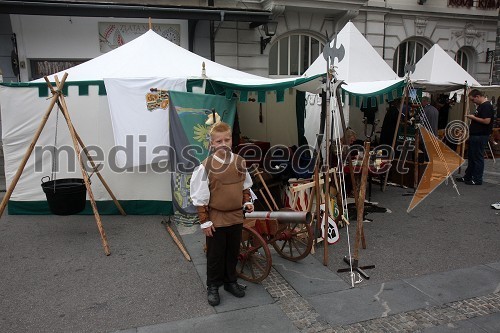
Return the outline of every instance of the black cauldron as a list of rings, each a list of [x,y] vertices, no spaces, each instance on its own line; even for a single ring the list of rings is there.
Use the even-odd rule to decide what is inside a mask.
[[[83,179],[75,178],[67,178],[52,180],[51,181],[49,176],[42,178],[42,188],[46,196],[49,207],[52,213],[56,215],[72,215],[80,212],[85,208],[86,200],[86,187]],[[48,178],[49,181],[44,182],[44,178]]]

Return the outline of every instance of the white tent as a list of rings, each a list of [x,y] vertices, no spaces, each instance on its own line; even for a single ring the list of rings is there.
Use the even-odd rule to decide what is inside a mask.
[[[459,89],[464,86],[467,81],[467,86],[476,87],[482,87],[479,83],[452,58],[437,44],[433,44],[435,45],[419,60],[415,66],[415,71],[409,75],[414,86],[432,92],[447,92]]]
[[[352,22],[348,22],[336,36],[336,48],[343,46],[345,53],[344,57],[339,63],[336,58],[334,64],[338,80],[344,80],[346,84],[344,87],[346,91],[356,94],[374,94],[402,81],[385,61],[381,57],[354,25]],[[305,72],[303,77],[313,77],[319,74],[325,74],[327,69],[326,59],[321,54]],[[316,81],[312,81],[299,87],[308,87],[303,90],[320,92],[319,86]],[[335,47],[332,41],[331,46]]]
[[[240,91],[240,100],[245,100],[250,92],[258,92],[259,101],[266,96],[265,91],[275,90],[278,98],[282,97],[285,89],[307,81],[312,78],[284,79],[274,80],[245,73],[221,65],[194,54],[172,43],[150,30],[134,40],[108,53],[65,71],[68,75],[64,90],[69,112],[76,129],[85,144],[99,147],[106,153],[115,147],[115,143],[104,79],[129,79],[148,78],[156,86],[168,79],[187,79],[186,91],[191,91],[194,85],[217,87],[230,98],[234,91]],[[2,136],[4,149],[6,182],[9,186],[41,120],[50,103],[47,85],[42,78],[28,83],[0,85],[0,106],[2,114]],[[170,174],[154,172],[151,165],[118,172],[112,170],[105,155],[95,159],[103,163],[102,175],[128,214],[167,214],[172,213],[170,181]],[[35,214],[48,212],[44,194],[40,186],[40,178],[51,174],[52,155],[40,148],[37,153],[32,154],[9,202],[9,213]],[[73,147],[63,117],[56,118],[57,113],[53,111],[36,146],[45,147],[55,144],[55,133],[57,128],[57,147]],[[95,178],[93,185],[94,196],[100,205],[100,213],[117,213],[116,209],[100,181]],[[71,164],[75,165],[73,158],[58,161],[60,168],[57,173],[57,178],[81,177],[78,167],[72,169]],[[63,76],[62,72],[57,74],[60,80]],[[164,128],[168,132],[168,122]],[[205,71],[201,69],[205,62]],[[52,75],[49,80],[55,81]]]
[[[89,81],[102,80],[106,78],[138,78],[151,77],[197,79],[208,79],[232,86],[237,90],[243,86],[249,90],[267,85],[272,86],[279,84],[293,86],[305,80],[292,78],[280,79],[270,79],[242,72],[206,59],[183,48],[167,40],[152,30],[150,30],[144,34],[119,48],[64,71],[69,74],[69,81]],[[45,83],[44,79],[39,79],[32,82]],[[61,78],[64,72],[54,74]],[[201,71],[203,62],[205,66],[205,71]],[[50,75],[49,80],[53,81],[54,75]]]
[[[398,78],[397,74],[390,67],[357,29],[352,22],[348,22],[336,36],[336,46],[331,42],[332,47],[340,48],[342,44],[345,54],[340,63],[336,58],[334,65],[338,80],[343,80],[346,84],[342,86],[345,103],[344,110],[347,122],[351,118],[350,124],[357,133],[361,132],[361,111],[350,115],[348,103],[359,107],[364,104],[368,97],[377,98],[380,105],[387,99],[391,100],[401,94],[405,79]],[[314,143],[316,134],[319,130],[319,115],[320,105],[318,97],[307,96],[305,130],[307,139],[310,145]],[[326,59],[321,54],[308,69],[303,76],[308,77],[313,77],[319,74],[325,74],[327,69]],[[310,91],[318,92],[322,89],[317,79],[297,87]]]

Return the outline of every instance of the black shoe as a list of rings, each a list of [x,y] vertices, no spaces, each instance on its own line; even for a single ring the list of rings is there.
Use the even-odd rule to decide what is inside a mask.
[[[482,182],[472,180],[468,180],[468,181],[463,182],[468,185],[482,185]]]
[[[241,298],[245,296],[245,291],[241,289],[241,287],[235,282],[231,282],[233,283],[225,283],[224,285],[224,289],[236,297]]]
[[[220,289],[216,286],[208,286],[207,289],[207,296],[208,302],[211,306],[215,306],[220,304],[220,298],[218,289]]]
[[[466,182],[471,181],[469,180],[464,177],[457,177],[456,180],[458,182]]]

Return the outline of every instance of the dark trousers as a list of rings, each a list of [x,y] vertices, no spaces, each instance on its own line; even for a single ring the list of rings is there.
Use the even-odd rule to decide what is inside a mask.
[[[465,172],[464,178],[468,180],[473,180],[476,182],[482,182],[483,175],[484,169],[484,153],[485,147],[488,141],[489,136],[487,135],[475,136],[477,135],[473,135],[469,137],[468,156],[468,166]]]
[[[213,237],[206,237],[207,247],[207,285],[221,286],[225,283],[236,282],[237,278],[236,268],[240,247],[243,224],[238,224],[233,226],[223,227],[218,227],[214,233]]]

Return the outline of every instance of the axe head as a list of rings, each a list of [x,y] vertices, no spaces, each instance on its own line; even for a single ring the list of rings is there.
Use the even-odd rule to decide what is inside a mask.
[[[343,60],[343,59],[345,55],[345,49],[343,45],[341,43],[339,47],[337,47],[337,38],[335,38],[330,42],[326,44],[323,50],[323,56],[326,61],[330,58],[332,58],[332,63],[336,57],[339,63]]]
[[[405,74],[412,73],[414,73],[416,67],[415,64],[406,64],[404,68],[404,70]]]

